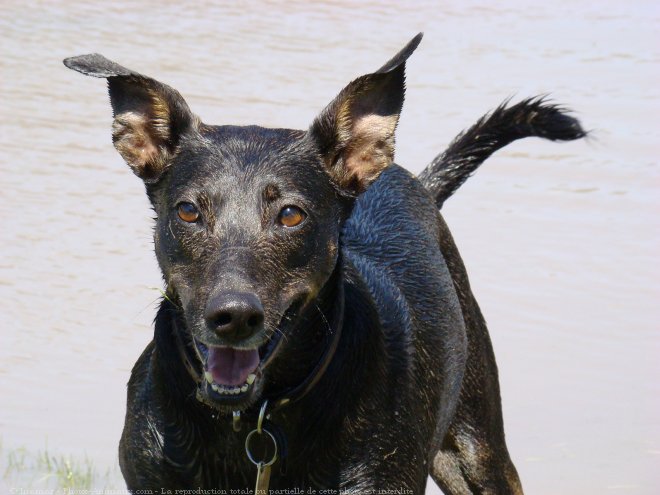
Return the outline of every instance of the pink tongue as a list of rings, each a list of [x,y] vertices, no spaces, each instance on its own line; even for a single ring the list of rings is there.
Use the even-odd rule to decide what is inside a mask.
[[[214,382],[220,385],[227,385],[232,386],[241,385],[246,382],[248,375],[255,371],[259,363],[259,357],[258,350],[241,350],[224,347],[209,347],[207,366],[213,378]]]

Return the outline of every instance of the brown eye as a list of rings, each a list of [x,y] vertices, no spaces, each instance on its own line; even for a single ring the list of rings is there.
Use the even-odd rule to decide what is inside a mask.
[[[285,206],[280,212],[278,216],[278,222],[282,225],[286,227],[294,227],[298,225],[304,221],[307,215],[300,209],[294,206]]]
[[[184,221],[190,223],[196,222],[199,217],[199,213],[196,207],[192,203],[184,202],[178,205],[177,209],[179,217]]]

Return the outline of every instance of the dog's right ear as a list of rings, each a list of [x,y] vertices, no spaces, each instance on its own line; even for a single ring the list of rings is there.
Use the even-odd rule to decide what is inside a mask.
[[[182,96],[174,89],[153,79],[139,74],[123,67],[98,54],[90,54],[64,59],[64,66],[86,75],[102,78],[107,78],[114,119],[112,130],[113,143],[120,154],[131,168],[133,172],[147,183],[154,183],[158,181],[177,153],[180,140],[184,134],[195,130],[199,124],[199,120],[192,113]]]

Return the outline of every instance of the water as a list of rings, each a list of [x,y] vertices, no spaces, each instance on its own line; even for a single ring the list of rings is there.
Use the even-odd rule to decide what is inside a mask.
[[[657,493],[660,454],[659,335],[659,210],[660,8],[652,2],[554,2],[529,8],[519,0],[494,7],[485,2],[347,3],[259,2],[223,6],[201,1],[184,7],[178,2],[26,3],[5,0],[0,15],[1,56],[0,215],[2,238],[0,265],[0,433],[5,451],[20,446],[89,456],[99,467],[115,466],[130,368],[151,336],[151,323],[161,281],[152,251],[150,210],[141,185],[116,154],[110,142],[110,112],[104,83],[67,71],[60,62],[66,56],[96,51],[178,88],[205,122],[306,128],[319,110],[352,78],[377,68],[420,30],[427,35],[408,65],[408,95],[398,133],[397,161],[417,173],[459,131],[505,98],[546,93],[574,109],[594,136],[587,141],[562,145],[527,139],[500,152],[447,203],[444,211],[469,269],[473,286],[489,324],[499,364],[508,445],[528,494]]]

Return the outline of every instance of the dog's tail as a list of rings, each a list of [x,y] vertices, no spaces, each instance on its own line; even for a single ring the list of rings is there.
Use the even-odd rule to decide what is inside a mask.
[[[435,199],[438,208],[441,208],[443,204],[488,157],[498,150],[516,140],[534,136],[552,140],[561,140],[565,141],[578,139],[587,135],[578,120],[568,115],[566,109],[547,102],[543,96],[526,99],[512,106],[508,106],[508,100],[493,111],[479,119],[473,126],[456,137],[447,149],[430,163],[419,176],[419,179]]]

